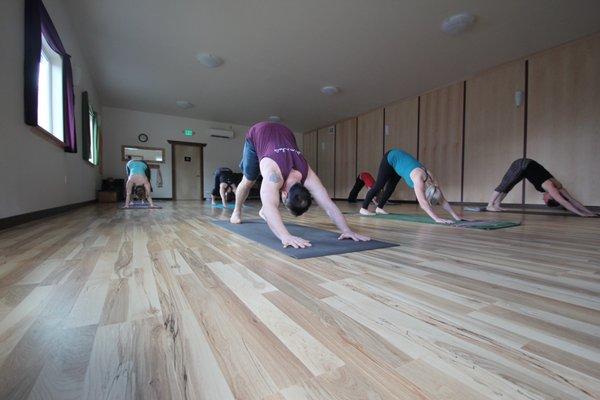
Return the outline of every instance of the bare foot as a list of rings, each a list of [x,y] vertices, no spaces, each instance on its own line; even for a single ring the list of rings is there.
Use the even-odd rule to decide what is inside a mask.
[[[230,223],[235,224],[239,224],[242,222],[241,218],[241,214],[238,210],[237,212],[235,209],[230,218]]]
[[[381,208],[377,207],[375,211],[376,214],[381,214],[385,215],[389,213],[387,212]]]
[[[261,218],[266,221],[266,218],[263,212],[263,209],[261,208],[258,213]]]
[[[487,211],[496,212],[504,211],[504,209],[498,206],[493,206],[488,205],[486,208]]]
[[[362,215],[364,215],[371,216],[376,214],[371,212],[367,209],[361,208],[359,211],[359,213]]]
[[[225,201],[223,204],[222,202],[223,208],[227,208],[227,204]]]

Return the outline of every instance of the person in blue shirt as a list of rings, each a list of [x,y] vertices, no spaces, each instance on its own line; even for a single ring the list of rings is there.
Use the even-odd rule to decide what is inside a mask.
[[[437,223],[450,224],[452,220],[440,218],[431,206],[439,204],[457,221],[463,220],[451,207],[432,175],[421,163],[408,153],[400,149],[391,149],[384,156],[381,162],[375,184],[368,192],[363,202],[360,211],[361,215],[388,214],[383,208],[394,191],[400,179],[404,179],[407,185],[414,190],[420,207]],[[369,211],[368,207],[372,200],[383,188],[383,193],[379,198],[375,213]]]
[[[154,207],[153,201],[150,194],[151,190],[150,179],[151,179],[150,168],[146,162],[142,160],[129,160],[126,165],[126,169],[128,177],[126,185],[126,196],[125,207],[129,207],[131,204],[131,196],[134,191],[136,196],[142,200],[142,202],[146,199],[151,207]]]

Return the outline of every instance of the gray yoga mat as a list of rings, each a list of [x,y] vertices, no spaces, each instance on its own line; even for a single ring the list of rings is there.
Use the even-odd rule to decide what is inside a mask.
[[[281,253],[296,259],[302,259],[355,252],[398,246],[395,244],[373,240],[366,242],[356,242],[352,240],[338,240],[339,233],[331,232],[316,228],[292,224],[286,224],[286,227],[292,235],[301,237],[311,242],[312,246],[304,249],[296,249],[292,247],[284,248],[279,240],[271,231],[265,222],[261,220],[251,220],[245,221],[241,224],[232,224],[228,221],[222,220],[213,220],[213,224],[268,247]]]
[[[457,221],[444,226],[489,230],[500,229],[522,225],[518,222],[490,220],[476,220],[474,221]],[[437,225],[437,223],[428,216],[420,214],[402,214],[396,213],[382,214],[378,214],[370,216],[366,216],[355,213],[352,214],[367,218],[373,218],[404,221]],[[349,212],[344,212],[345,214]]]
[[[144,203],[144,204],[138,202],[134,202],[128,207],[122,206],[119,208],[123,210],[136,209],[162,209],[162,207],[160,206],[155,204],[154,207],[150,207],[148,203]]]
[[[556,216],[577,217],[577,215],[564,211],[559,210],[555,211],[540,209],[524,209],[512,208],[508,208],[503,211],[497,212],[500,213],[527,214],[532,215],[549,215]],[[464,211],[475,212],[491,212],[487,210],[485,206],[480,207],[464,207]]]

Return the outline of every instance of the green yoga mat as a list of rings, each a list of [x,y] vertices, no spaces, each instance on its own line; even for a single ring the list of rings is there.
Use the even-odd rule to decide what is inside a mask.
[[[489,230],[500,229],[522,225],[520,223],[508,221],[488,220],[476,220],[472,221],[458,221],[448,226],[467,228]],[[351,214],[358,215],[365,218],[373,218],[404,221],[439,225],[427,215],[411,214],[396,214],[392,213],[388,214],[379,214],[371,216],[365,216],[355,213],[345,212],[345,214]]]

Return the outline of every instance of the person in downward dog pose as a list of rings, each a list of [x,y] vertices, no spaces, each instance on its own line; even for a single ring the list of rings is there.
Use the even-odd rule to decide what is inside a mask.
[[[237,224],[242,222],[242,206],[259,174],[263,176],[260,192],[262,207],[259,214],[267,223],[272,232],[280,239],[284,247],[304,248],[310,246],[310,242],[302,238],[291,235],[285,227],[278,209],[280,198],[291,213],[296,216],[302,215],[310,206],[313,198],[342,232],[338,239],[351,239],[355,241],[367,241],[371,238],[356,233],[351,230],[341,212],[329,197],[326,190],[299,150],[293,132],[283,124],[268,122],[260,122],[251,127],[246,135],[241,165],[243,177],[236,191],[235,208],[230,219],[231,223]]]
[[[598,215],[584,206],[571,195],[556,178],[540,164],[534,160],[527,158],[522,158],[514,161],[510,166],[498,187],[494,190],[486,208],[489,211],[503,211],[504,209],[500,207],[502,201],[511,189],[525,178],[534,186],[536,190],[542,193],[545,204],[551,207],[555,207],[562,206],[566,209],[582,217],[594,217]]]
[[[444,196],[441,190],[432,175],[421,163],[408,153],[400,149],[391,149],[384,156],[381,162],[375,184],[367,194],[362,204],[360,213],[364,215],[375,215],[367,209],[375,195],[383,189],[385,189],[379,199],[375,213],[380,214],[387,214],[383,208],[394,191],[400,179],[404,179],[407,185],[414,190],[416,197],[421,208],[435,221],[439,223],[448,224],[452,223],[452,220],[440,218],[432,209],[432,205],[440,204],[456,221],[463,220],[452,208]]]
[[[126,196],[125,207],[131,206],[131,198],[132,192],[143,201],[147,200],[151,208],[154,207],[153,201],[150,194],[151,190],[151,186],[150,181],[151,177],[150,173],[150,169],[147,163],[142,160],[129,160],[126,165],[126,169],[128,177],[126,184]]]
[[[347,202],[354,203],[358,200],[357,199],[359,193],[365,185],[370,190],[375,184],[375,180],[369,172],[361,172],[357,177],[354,185],[349,194]],[[378,193],[373,199],[373,202],[376,206],[378,197],[382,193]]]
[[[230,168],[224,167],[220,167],[215,172],[215,181],[213,189],[211,195],[212,204],[215,205],[216,204],[217,196],[220,196],[222,201],[223,207],[227,207],[227,204],[230,193],[235,193],[236,187],[234,180],[233,172]],[[233,194],[230,196],[233,197]]]

